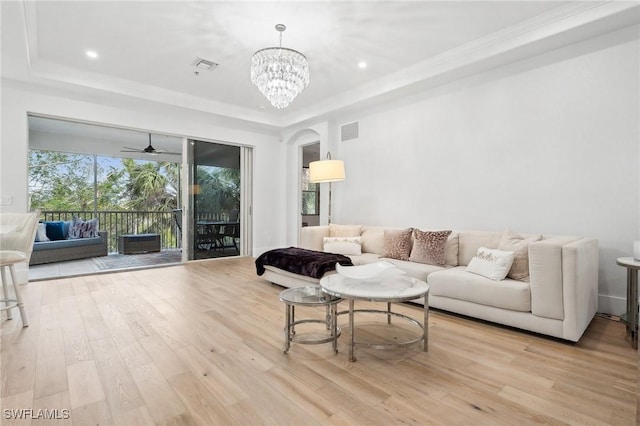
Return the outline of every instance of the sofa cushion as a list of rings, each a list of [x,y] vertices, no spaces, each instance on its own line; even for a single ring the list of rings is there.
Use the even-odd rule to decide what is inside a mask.
[[[361,255],[361,237],[323,237],[323,251],[325,252],[341,254],[346,255]]]
[[[458,266],[459,244],[459,232],[452,232],[449,236],[447,240],[445,259],[445,264],[449,266]]]
[[[514,251],[504,251],[496,249],[489,249],[482,247],[478,249],[476,256],[474,256],[467,266],[466,271],[474,273],[496,281],[503,280],[507,275],[513,263],[514,255]]]
[[[384,251],[383,256],[394,259],[403,260],[408,260],[411,252],[411,241],[413,230],[412,228],[398,230],[392,229],[385,229],[384,234]]]
[[[400,260],[396,259],[386,258],[382,258],[378,260],[385,260],[395,265],[409,276],[423,281],[427,281],[427,276],[435,271],[439,271],[444,269],[444,267],[433,265]]]
[[[63,240],[67,238],[67,234],[65,234],[64,229],[64,221],[47,221],[49,222],[44,222],[46,226],[46,234],[49,240],[53,241],[58,240]]]
[[[51,240],[47,237],[46,232],[46,223],[40,222],[42,223],[38,223],[37,228],[35,240],[35,242],[41,242],[47,241]]]
[[[86,221],[78,217],[74,216],[71,225],[69,229],[69,239],[82,238],[89,238],[98,236],[98,218],[94,218],[90,220]]]
[[[531,311],[531,298],[529,282],[507,279],[499,281],[494,281],[476,274],[468,273],[463,266],[431,272],[427,280],[430,287],[430,295],[447,297],[504,309],[526,312]]]
[[[384,252],[384,232],[385,228],[377,226],[364,226],[362,232],[362,251],[368,253],[373,253],[382,256]]]
[[[476,254],[478,249],[482,247],[493,249],[498,248],[498,245],[502,236],[502,233],[482,231],[466,231],[460,232],[459,241],[459,246],[458,265],[467,265]]]
[[[413,243],[410,255],[409,260],[413,262],[423,263],[441,266],[445,264],[446,256],[447,241],[449,236],[452,232],[451,230],[437,231],[422,231],[418,229],[413,229]]]
[[[92,237],[90,238],[76,239],[56,240],[41,242],[34,243],[33,250],[34,251],[50,250],[62,248],[79,247],[90,245],[100,245],[105,243],[102,237]]]
[[[498,247],[501,250],[510,251],[514,251],[514,260],[508,275],[510,278],[518,280],[529,280],[529,263],[528,259],[529,253],[529,244],[533,242],[539,241],[542,239],[542,235],[537,235],[526,237],[520,235],[510,230],[507,230],[502,237]]]
[[[362,225],[347,225],[329,224],[329,237],[356,237],[361,235],[362,231]]]

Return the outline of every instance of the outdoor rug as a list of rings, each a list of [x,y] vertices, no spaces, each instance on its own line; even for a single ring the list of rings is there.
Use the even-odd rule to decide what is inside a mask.
[[[181,263],[182,252],[178,250],[171,250],[153,253],[134,254],[128,255],[114,253],[107,256],[97,257],[92,259],[98,269],[102,270],[117,269],[140,267],[166,264]]]

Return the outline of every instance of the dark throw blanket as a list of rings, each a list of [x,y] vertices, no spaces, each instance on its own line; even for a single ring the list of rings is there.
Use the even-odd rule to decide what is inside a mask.
[[[265,270],[264,266],[268,265],[293,273],[319,279],[327,272],[335,269],[335,264],[339,263],[344,266],[353,266],[352,261],[347,257],[343,255],[310,250],[300,248],[290,247],[288,248],[274,249],[266,252],[259,256],[255,261],[258,276],[264,274]]]

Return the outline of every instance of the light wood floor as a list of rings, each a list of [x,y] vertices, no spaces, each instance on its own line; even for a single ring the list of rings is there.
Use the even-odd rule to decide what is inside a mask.
[[[357,349],[358,362],[348,363],[346,326],[335,355],[328,345],[293,345],[289,354],[282,354],[284,307],[277,297],[282,289],[256,276],[252,259],[226,259],[197,262],[179,266],[36,282],[23,286],[31,326],[23,329],[17,316],[1,323],[1,424],[106,425],[180,425],[275,424],[279,425],[358,424],[526,425],[530,424],[631,425],[636,423],[638,354],[629,347],[623,324],[597,317],[577,345],[438,312],[431,311],[429,353],[418,347],[393,351]],[[383,316],[366,315],[360,318],[367,331],[393,340],[410,332],[399,324],[387,330]],[[62,417],[69,409],[70,419],[10,421],[12,410],[33,409],[31,417],[37,417],[44,408]],[[420,318],[420,308],[402,305],[399,311]],[[296,313],[320,318],[323,310],[307,308]],[[348,318],[340,316],[342,326]]]

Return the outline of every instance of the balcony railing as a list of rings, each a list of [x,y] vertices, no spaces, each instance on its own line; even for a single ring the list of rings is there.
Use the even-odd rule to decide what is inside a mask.
[[[41,211],[41,219],[48,221],[72,221],[74,216],[87,220],[97,217],[99,224],[99,231],[108,231],[108,244],[109,252],[117,252],[118,236],[125,234],[157,233],[161,235],[161,246],[163,250],[178,248],[180,235],[172,212],[142,211],[100,211],[96,214],[92,211]]]
[[[99,224],[99,231],[108,231],[108,248],[110,253],[118,251],[118,236],[126,234],[134,234],[153,233],[160,234],[162,250],[176,249],[180,247],[180,234],[173,211],[98,211],[97,214],[88,210],[59,211],[43,210],[41,214],[41,219],[47,221],[72,221],[74,216],[87,220],[97,217]],[[196,220],[217,221],[230,221],[230,212],[224,212],[199,212]]]

